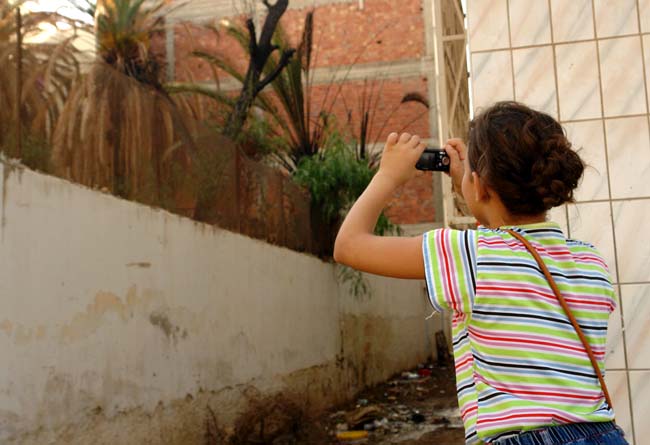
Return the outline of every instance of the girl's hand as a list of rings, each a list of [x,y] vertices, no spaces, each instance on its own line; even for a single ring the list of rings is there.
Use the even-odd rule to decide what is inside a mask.
[[[449,174],[452,180],[453,189],[457,192],[462,194],[461,189],[462,180],[464,173],[464,161],[466,157],[467,150],[463,141],[458,138],[453,138],[448,140],[444,148],[450,159],[450,169]]]
[[[393,181],[396,188],[402,185],[412,178],[417,171],[415,166],[426,147],[421,141],[419,136],[404,133],[400,136],[396,133],[392,133],[388,136],[381,160],[378,174],[388,178]]]

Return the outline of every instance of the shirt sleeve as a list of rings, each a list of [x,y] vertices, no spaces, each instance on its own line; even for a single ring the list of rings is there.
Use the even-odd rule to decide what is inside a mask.
[[[436,311],[450,310],[456,313],[470,314],[473,304],[476,285],[476,231],[468,230],[437,229],[423,234],[423,255],[428,293],[432,305]]]

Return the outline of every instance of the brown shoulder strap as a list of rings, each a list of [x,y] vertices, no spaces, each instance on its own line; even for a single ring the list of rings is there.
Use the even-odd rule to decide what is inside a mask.
[[[552,276],[536,249],[520,234],[510,229],[506,229],[507,232],[517,239],[522,242],[535,259],[544,274],[565,312],[575,329],[590,359],[592,365],[600,382],[605,398],[610,408],[613,408],[606,384],[592,350],[578,323],[565,300],[561,294]]]

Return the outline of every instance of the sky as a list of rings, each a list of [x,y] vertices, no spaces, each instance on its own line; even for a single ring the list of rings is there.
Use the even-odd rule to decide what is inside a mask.
[[[91,22],[90,17],[76,9],[73,4],[68,0],[28,0],[21,6],[21,10],[26,11],[52,11],[79,21]],[[57,26],[50,24],[44,23],[39,26],[41,30],[39,34],[27,36],[24,41],[31,43],[41,43],[59,39],[70,35],[72,28],[68,23],[61,22],[57,22]],[[91,50],[93,47],[92,39],[85,38],[80,36],[80,38],[76,39],[74,44],[81,50]]]
[[[79,12],[69,0],[31,0],[24,3],[24,8],[33,11],[56,11],[63,15],[79,20],[88,21],[88,17],[86,14]]]

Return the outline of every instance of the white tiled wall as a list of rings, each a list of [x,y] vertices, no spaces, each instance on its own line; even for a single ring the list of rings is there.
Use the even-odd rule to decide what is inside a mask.
[[[617,421],[625,430],[629,441],[638,445],[650,445],[650,360],[650,239],[644,239],[650,231],[650,119],[648,105],[650,98],[650,0],[467,0],[473,103],[475,111],[498,100],[516,99],[559,118],[573,144],[579,151],[588,166],[576,195],[576,204],[553,210],[550,215],[572,237],[592,242],[600,249],[609,264],[619,297],[619,306],[611,318],[608,338],[607,377],[617,410]]]

